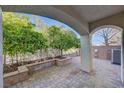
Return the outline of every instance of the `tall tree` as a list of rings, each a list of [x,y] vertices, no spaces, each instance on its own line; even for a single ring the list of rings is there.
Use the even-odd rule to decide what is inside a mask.
[[[76,46],[78,42],[76,41],[78,40],[76,35],[75,34],[75,33],[71,32],[73,31],[70,31],[67,29],[56,26],[51,26],[49,29],[49,33],[48,31],[49,37],[48,35],[50,43],[50,47],[51,47],[55,49],[59,49],[61,53],[61,57],[63,54],[63,50],[67,50]]]
[[[6,55],[7,55],[11,56],[12,60],[12,64],[13,62],[13,57],[16,55],[17,58],[18,54],[22,54],[23,55],[27,53],[32,53],[32,54],[36,52],[38,50],[45,47],[46,46],[45,44],[46,40],[43,36],[42,33],[37,32],[33,31],[34,27],[34,25],[29,21],[28,17],[24,16],[19,16],[14,14],[14,13],[8,12],[10,13],[3,13],[3,41],[4,45],[3,43],[4,49],[3,48],[4,58],[4,64],[6,61]]]
[[[108,46],[113,44],[117,44],[120,40],[122,38],[119,38],[119,36],[121,33],[119,30],[111,28],[103,28],[105,29],[101,29],[101,30],[96,32],[95,34],[98,36],[102,37],[103,39],[103,41],[100,41],[106,46]]]

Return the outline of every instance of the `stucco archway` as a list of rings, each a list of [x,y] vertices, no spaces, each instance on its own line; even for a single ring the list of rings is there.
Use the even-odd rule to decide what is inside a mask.
[[[123,28],[120,27],[115,25],[103,25],[98,27],[97,27],[91,31],[90,36],[91,40],[92,39],[92,35],[96,32],[100,30],[100,29],[109,28],[117,29],[117,30],[121,31],[121,76],[120,76],[123,84],[124,82],[124,65],[123,52],[124,48],[123,50],[123,37],[124,39],[123,34]],[[93,58],[93,50],[92,52],[92,60]]]
[[[78,33],[81,35],[85,35],[89,33],[89,30],[88,23],[84,21],[81,21],[75,17],[69,14],[65,11],[58,8],[59,7],[51,6],[34,6],[36,5],[32,6],[28,5],[29,6],[0,6],[2,7],[2,11],[5,12],[14,12],[23,13],[32,14],[40,16],[42,16],[57,20],[61,22],[66,24],[71,27]]]
[[[123,30],[121,27],[114,25],[103,25],[98,27],[97,27],[91,31],[90,35],[94,34],[96,32],[101,29],[106,28],[112,28],[116,29],[120,31],[124,31]]]

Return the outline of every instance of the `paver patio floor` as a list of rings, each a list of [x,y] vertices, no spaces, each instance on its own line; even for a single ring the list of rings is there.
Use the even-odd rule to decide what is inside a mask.
[[[72,59],[72,63],[68,65],[64,66],[55,66],[47,68],[32,75],[29,80],[27,80],[23,82],[17,84],[11,87],[18,87],[18,88],[22,87],[28,88],[26,87],[39,88],[85,88],[93,88],[97,87],[106,88],[124,87],[121,82],[120,73],[120,65],[111,64],[110,61],[109,61],[94,59],[93,63],[93,67],[94,69],[93,73],[89,74],[82,71],[80,65],[81,67],[80,58],[81,57],[73,57]]]

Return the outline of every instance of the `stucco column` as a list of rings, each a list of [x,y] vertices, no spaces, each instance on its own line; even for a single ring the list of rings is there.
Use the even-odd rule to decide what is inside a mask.
[[[122,30],[122,38],[121,51],[121,78],[123,85],[124,83],[124,32]]]
[[[3,87],[3,69],[2,56],[2,49],[3,51],[2,43],[2,39],[3,41],[2,36],[2,9],[0,7],[0,87]]]
[[[86,72],[91,72],[92,70],[92,53],[91,44],[91,40],[89,35],[83,35],[85,36],[81,36],[81,52],[80,50],[81,56],[81,69]]]

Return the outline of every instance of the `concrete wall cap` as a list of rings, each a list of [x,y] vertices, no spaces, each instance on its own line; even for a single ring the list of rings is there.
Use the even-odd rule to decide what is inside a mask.
[[[4,78],[16,75],[20,72],[17,71],[13,71],[15,72],[9,72],[11,73],[4,74],[3,78],[4,76]]]
[[[19,73],[26,72],[28,71],[28,68],[25,66],[20,66],[19,65],[18,70]]]

